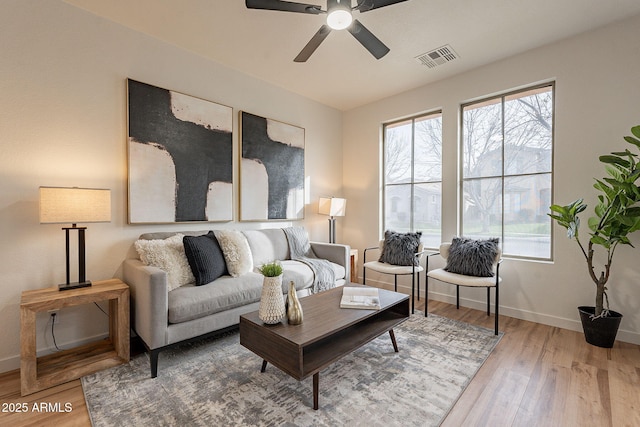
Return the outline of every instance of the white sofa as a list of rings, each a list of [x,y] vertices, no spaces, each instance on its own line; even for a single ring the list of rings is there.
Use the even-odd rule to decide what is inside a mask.
[[[168,291],[166,271],[144,263],[138,258],[127,258],[123,264],[123,280],[130,286],[132,319],[132,326],[150,353],[151,377],[157,377],[158,355],[163,349],[186,340],[218,332],[238,324],[240,315],[258,309],[262,289],[263,277],[257,270],[260,265],[278,259],[283,267],[283,295],[287,292],[290,281],[294,281],[299,296],[308,295],[313,285],[314,272],[307,264],[291,259],[288,240],[283,229],[265,229],[261,230],[242,231],[248,242],[254,267],[252,271],[237,277],[225,275],[208,284],[200,286],[189,284]],[[345,245],[311,242],[311,247],[316,256],[329,261],[335,274],[336,286],[344,285],[350,276],[350,247]],[[139,238],[144,240],[163,239],[173,236],[176,232],[143,233]],[[205,235],[209,231],[179,232],[191,236]]]

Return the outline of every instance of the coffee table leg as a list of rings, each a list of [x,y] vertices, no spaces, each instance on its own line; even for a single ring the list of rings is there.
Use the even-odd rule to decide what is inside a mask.
[[[264,373],[266,369],[267,365],[267,361],[263,359],[262,367],[261,368],[261,372]]]
[[[318,411],[319,406],[318,402],[319,382],[319,372],[313,375],[313,397],[314,405],[313,409]]]
[[[393,329],[390,329],[389,332],[390,337],[394,348],[395,353],[399,352]]]

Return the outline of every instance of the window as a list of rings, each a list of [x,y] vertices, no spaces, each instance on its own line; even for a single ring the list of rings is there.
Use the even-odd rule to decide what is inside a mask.
[[[543,259],[551,259],[551,220],[546,214],[551,203],[553,133],[554,84],[548,84],[464,105],[462,109],[462,175],[461,228],[462,235],[473,237],[500,237],[504,254],[510,256]]]
[[[442,141],[442,116],[440,111],[384,125],[384,167],[384,224],[384,228],[400,232],[422,231],[422,240],[426,247],[436,248],[440,245],[441,237]]]

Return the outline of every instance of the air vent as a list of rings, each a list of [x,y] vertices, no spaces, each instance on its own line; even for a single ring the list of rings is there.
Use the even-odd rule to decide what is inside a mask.
[[[421,64],[431,68],[453,61],[459,57],[449,44],[436,49],[420,55],[414,58]]]

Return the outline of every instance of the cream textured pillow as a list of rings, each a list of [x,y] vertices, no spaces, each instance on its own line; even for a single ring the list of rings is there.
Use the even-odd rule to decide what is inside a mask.
[[[252,254],[247,240],[244,234],[239,231],[233,230],[215,230],[214,233],[223,253],[229,273],[232,277],[238,277],[253,270],[253,265]]]
[[[134,244],[142,262],[148,265],[157,267],[163,270],[167,273],[167,280],[168,292],[183,285],[196,282],[190,267],[184,250],[183,241],[184,235],[179,233],[166,239],[141,240],[137,240]]]

